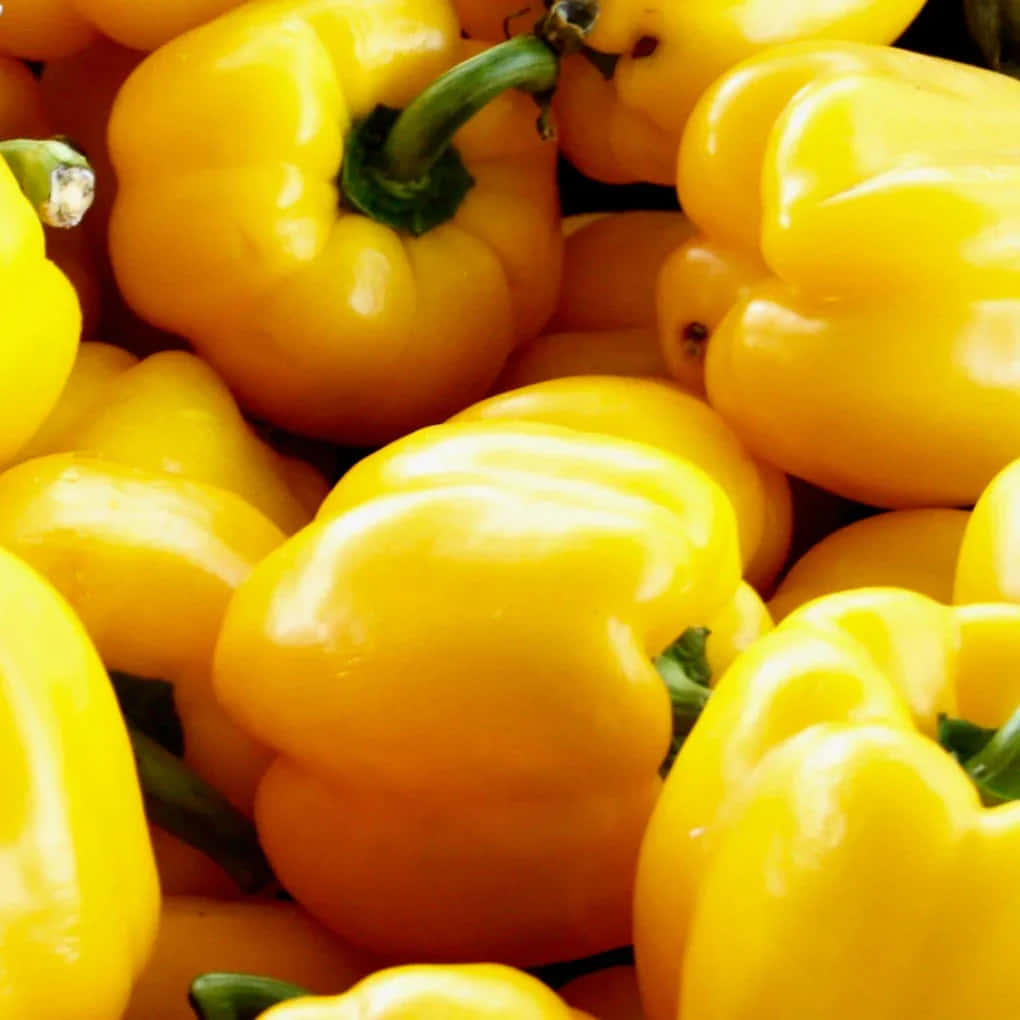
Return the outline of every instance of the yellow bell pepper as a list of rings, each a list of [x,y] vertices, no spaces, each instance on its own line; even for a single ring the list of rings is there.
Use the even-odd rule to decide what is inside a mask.
[[[1020,386],[1011,367],[1020,332],[1015,263],[1006,243],[1016,221],[1016,166],[1006,142],[1020,113],[1020,83],[1004,76],[898,50],[849,44],[804,43],[770,51],[745,63],[711,87],[691,119],[679,157],[678,191],[685,209],[725,262],[727,251],[740,260],[738,297],[708,342],[705,372],[708,398],[752,450],[792,474],[857,501],[890,508],[970,504],[1020,447]],[[696,295],[704,269],[685,285],[673,265],[675,289]],[[679,293],[670,321],[697,321],[698,311],[683,312]],[[769,269],[766,278],[748,284],[758,259]]]
[[[0,983],[0,1014],[11,1020],[65,1020],[72,1017],[119,1020],[134,978],[145,963],[153,941],[158,910],[158,888],[130,746],[106,674],[86,634],[67,604],[33,571],[6,551],[0,551],[0,615],[4,622],[0,693],[5,799],[0,877],[4,890],[0,937],[3,947],[3,979]]]
[[[1020,461],[1014,461],[994,478],[978,500],[964,534],[954,580],[953,601],[957,603],[988,602],[1020,603],[1020,573],[1017,566],[1017,553],[1020,548]]]
[[[948,604],[952,602],[954,578],[960,547],[971,515],[967,511],[948,509],[922,509],[891,512],[864,519],[834,532],[815,545],[797,561],[784,578],[768,605],[775,620],[781,620],[798,607],[818,597],[853,589],[871,587],[900,587]]]
[[[308,0],[256,0],[167,44],[138,66],[117,97],[110,123],[110,149],[119,184],[109,234],[114,269],[127,300],[143,318],[187,338],[219,371],[247,409],[289,431],[370,446],[445,417],[486,393],[515,344],[536,337],[555,306],[562,251],[553,147],[538,137],[534,99],[509,87],[544,93],[555,85],[559,57],[547,41],[531,35],[479,53],[477,45],[464,43],[447,0],[392,0],[331,4]],[[467,52],[476,56],[451,68]]]
[[[589,376],[551,380],[489,398],[460,412],[452,421],[517,421],[555,425],[610,435],[655,446],[692,462],[720,484],[730,499],[737,516],[746,579],[758,589],[767,589],[785,562],[792,534],[792,502],[787,478],[768,464],[753,459],[724,421],[706,403],[666,383],[653,380]]]
[[[889,43],[898,36],[923,6],[923,0],[844,0],[835,4],[821,4],[814,0],[706,0],[668,3],[640,0],[603,0],[588,44],[604,58],[590,61],[579,55],[566,61],[556,103],[562,148],[568,159],[586,175],[612,182],[647,181],[668,185],[674,182],[677,149],[686,124],[700,96],[720,75],[760,50],[801,39],[838,39],[870,43]]]
[[[318,517],[328,519],[383,492],[388,493],[427,490],[439,484],[459,484],[481,477],[503,480],[509,472],[521,472],[522,450],[554,450],[557,434],[569,440],[563,449],[577,458],[576,435],[566,428],[523,422],[481,421],[473,423],[424,429],[395,442],[355,465],[323,504]],[[726,604],[703,620],[710,634],[704,651],[711,678],[718,678],[738,654],[774,627],[769,611],[755,589],[742,581]],[[615,457],[617,443],[606,446],[593,436],[590,442],[591,456],[583,462],[587,474],[598,467],[591,458],[600,455],[612,458],[611,476],[618,485],[625,479],[640,484],[643,493],[671,510],[678,495],[671,486],[657,486],[649,476],[649,463],[639,456],[630,470]],[[530,476],[533,468],[525,466],[525,473]],[[558,478],[553,485],[560,486],[563,480]]]
[[[732,600],[740,577],[733,511],[721,489],[695,467],[654,448],[562,429],[460,424],[435,427],[362,460],[340,481],[312,524],[259,565],[231,600],[215,653],[214,682],[218,699],[237,724],[276,755],[258,788],[255,816],[260,838],[280,880],[302,905],[339,934],[388,958],[491,959],[527,965],[579,958],[629,941],[631,889],[638,842],[660,786],[657,772],[670,742],[670,697],[651,660],[687,628],[703,625]]]
[[[74,452],[198,481],[235,492],[290,534],[308,522],[329,489],[312,467],[300,490],[292,488],[289,473],[294,470],[272,448],[258,438],[240,414],[229,391],[210,367],[189,352],[173,351],[157,353],[140,362],[122,349],[99,343],[82,343],[72,374],[52,414],[21,453],[20,460],[53,453]]]
[[[202,975],[193,985],[192,995],[199,1020],[237,1020],[256,1016],[262,1020],[400,1020],[550,1020],[593,1020],[585,1014],[571,1009],[548,987],[531,975],[497,964],[469,964],[465,965],[408,965],[386,969],[367,977],[343,995],[329,998],[314,998],[302,989],[282,982],[258,980],[245,975],[223,974]]]
[[[73,363],[81,328],[81,310],[72,284],[46,256],[43,223],[59,228],[75,226],[87,210],[94,192],[94,177],[85,159],[61,142],[40,142],[16,138],[0,142],[0,220],[5,224],[0,249],[0,325],[4,341],[0,348],[0,374],[7,389],[0,394],[0,466],[9,462],[37,429],[56,402]],[[0,59],[0,93],[7,92],[0,107],[0,116],[9,102],[12,110],[26,93],[32,93],[22,74]],[[35,110],[16,113],[6,122],[28,120]]]
[[[238,4],[242,0],[146,0],[145,4],[133,0],[5,0],[0,27],[0,53],[37,60],[50,60],[75,54],[93,43],[100,33],[134,50],[153,50],[178,35],[213,18]]]
[[[607,968],[576,978],[559,988],[558,993],[573,1008],[583,1010],[601,1020],[646,1020],[634,967],[621,965]]]
[[[933,1020],[949,1020],[969,1010],[1004,1020],[1015,1010],[1019,955],[1008,935],[1020,905],[1020,888],[1011,878],[1020,844],[1020,803],[1000,803],[1020,794],[1014,763],[1020,722],[1020,680],[1014,667],[1020,652],[1020,607],[1001,605],[950,607],[898,589],[866,589],[814,601],[796,612],[736,661],[724,676],[673,765],[642,846],[635,902],[635,951],[643,1000],[651,1020],[748,1020],[752,1018],[901,1020],[919,1009]]]
[[[655,311],[655,286],[660,267],[673,251],[692,236],[694,228],[680,212],[634,211],[598,216],[574,230],[565,239],[562,281],[558,304],[542,336],[513,353],[496,384],[496,390],[511,389],[552,378],[595,374],[662,377],[667,375],[656,332]]]
[[[229,597],[252,568],[285,538],[275,525],[239,496],[218,488],[83,455],[59,454],[22,463],[0,475],[0,545],[18,554],[50,580],[76,610],[109,669],[174,684],[174,701],[184,732],[185,761],[241,808],[250,811],[255,786],[266,760],[266,751],[230,723],[211,695],[209,675],[214,644]]]
[[[374,969],[370,958],[340,941],[292,903],[255,899],[228,902],[192,896],[164,898],[156,944],[148,964],[139,977],[122,1020],[195,1020],[188,1002],[188,992],[194,977],[207,971],[233,971],[256,974],[271,973],[285,981],[294,982],[318,994],[334,994],[345,990]]]

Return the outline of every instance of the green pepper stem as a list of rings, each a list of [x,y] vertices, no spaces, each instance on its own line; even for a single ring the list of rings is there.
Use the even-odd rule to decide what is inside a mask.
[[[184,734],[175,705],[173,685],[165,680],[146,678],[111,670],[109,676],[123,716],[127,724],[158,743],[162,747],[179,758],[184,753]]]
[[[457,65],[430,85],[404,109],[391,128],[380,155],[380,171],[395,180],[408,181],[419,179],[427,173],[450,145],[457,130],[501,93],[515,87],[536,94],[551,91],[555,86],[558,73],[558,56],[547,42],[532,35],[515,38],[481,53]]]
[[[207,973],[198,977],[192,982],[189,992],[189,1003],[199,1020],[253,1020],[266,1010],[277,1003],[311,994],[305,989],[290,983],[252,975],[229,973]]]
[[[42,140],[13,139],[0,142],[0,153],[45,226],[60,228],[74,227],[80,222],[91,205],[95,194],[95,174],[83,155],[59,139]]]
[[[338,182],[345,204],[380,223],[419,236],[452,218],[475,182],[452,144],[455,132],[497,96],[513,87],[531,93],[540,101],[539,131],[549,138],[548,102],[557,84],[560,55],[579,49],[598,16],[598,0],[556,0],[536,25],[534,34],[518,37],[491,48],[450,69],[428,87],[402,111],[380,106],[354,126],[347,138],[344,160]]]
[[[710,687],[711,671],[707,661],[706,648],[710,632],[706,627],[686,629],[681,636],[654,660],[654,665],[666,685],[671,702],[673,719],[673,736],[670,749],[661,771],[665,774],[671,766],[684,741],[703,711],[711,695]]]
[[[258,842],[253,823],[244,816],[217,790],[193,773],[176,757],[140,731],[128,727],[147,814],[150,820],[215,861],[234,878],[244,892],[255,892],[270,884],[274,876]]]
[[[991,738],[983,748],[964,762],[963,766],[980,792],[985,803],[990,806],[1020,799],[1020,707],[1010,718]]]

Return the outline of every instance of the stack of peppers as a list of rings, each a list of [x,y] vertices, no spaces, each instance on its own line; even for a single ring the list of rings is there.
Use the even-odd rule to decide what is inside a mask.
[[[1015,1017],[1020,1000],[1020,879],[1020,150],[1020,20],[1007,0],[965,0],[946,24],[971,30],[970,65],[907,49],[946,13],[918,0],[701,0],[152,0],[6,0],[0,13],[0,386],[0,709],[9,802],[0,839],[0,1014],[7,1020],[524,1020],[881,1020]]]

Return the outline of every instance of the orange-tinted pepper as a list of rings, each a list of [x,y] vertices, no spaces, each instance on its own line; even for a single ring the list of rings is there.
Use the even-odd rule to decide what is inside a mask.
[[[691,237],[694,228],[681,213],[636,211],[598,216],[571,231],[565,242],[563,276],[558,305],[542,336],[513,353],[495,387],[500,391],[548,379],[574,375],[614,375],[663,376],[667,374],[655,329],[655,282],[661,265],[673,251]],[[691,387],[698,388],[701,382],[694,376]]]
[[[192,896],[170,897],[164,900],[155,948],[148,965],[139,977],[123,1020],[195,1020],[188,1002],[188,990],[195,977],[207,971],[231,971],[256,974],[269,973],[279,979],[293,982],[320,994],[340,993],[371,971],[373,962],[365,954],[346,945],[292,903],[255,899],[227,902]]]
[[[794,564],[769,603],[770,612],[778,622],[799,606],[818,597],[856,588],[897,587],[916,592],[945,603],[952,602],[953,581],[958,555],[970,514],[964,511],[949,509],[926,509],[891,512],[864,519],[832,533],[812,548]]]

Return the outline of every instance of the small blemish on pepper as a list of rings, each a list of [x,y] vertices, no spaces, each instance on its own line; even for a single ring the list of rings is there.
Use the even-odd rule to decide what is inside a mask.
[[[693,321],[686,324],[678,331],[684,354],[688,357],[700,357],[703,353],[704,343],[710,338],[710,331],[706,325],[697,321]]]

